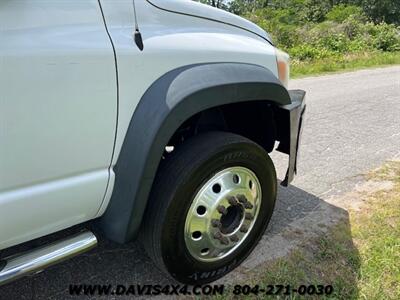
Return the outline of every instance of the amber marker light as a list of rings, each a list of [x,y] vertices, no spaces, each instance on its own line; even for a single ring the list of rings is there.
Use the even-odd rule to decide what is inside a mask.
[[[290,58],[288,54],[278,49],[276,49],[276,53],[278,72],[278,76],[283,85],[287,88],[288,86],[290,74]]]

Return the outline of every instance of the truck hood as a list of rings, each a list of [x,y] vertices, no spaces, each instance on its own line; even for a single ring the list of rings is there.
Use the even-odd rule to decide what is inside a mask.
[[[151,4],[157,8],[176,13],[178,13],[206,19],[234,26],[253,33],[263,38],[272,43],[270,36],[262,29],[258,26],[251,22],[245,19],[220,9],[219,9],[193,1],[189,0],[146,0]]]

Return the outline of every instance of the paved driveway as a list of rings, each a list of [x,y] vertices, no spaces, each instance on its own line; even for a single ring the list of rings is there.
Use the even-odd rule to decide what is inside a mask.
[[[295,80],[291,84],[291,88],[305,89],[308,93],[306,126],[303,133],[302,150],[299,168],[300,173],[291,187],[280,189],[276,209],[270,226],[262,240],[253,253],[243,264],[224,280],[233,281],[240,279],[247,271],[260,266],[263,262],[286,254],[297,246],[306,237],[319,234],[330,224],[346,217],[346,211],[335,204],[335,198],[350,190],[363,179],[362,174],[380,165],[386,160],[400,157],[400,66]],[[107,241],[100,241],[100,245],[97,249],[56,266],[38,275],[20,280],[0,288],[0,299],[64,299],[68,297],[67,290],[70,283],[114,284],[169,283],[147,257],[140,245],[133,243],[121,246]],[[275,153],[273,158],[277,166],[279,178],[283,178],[287,160],[285,156]]]

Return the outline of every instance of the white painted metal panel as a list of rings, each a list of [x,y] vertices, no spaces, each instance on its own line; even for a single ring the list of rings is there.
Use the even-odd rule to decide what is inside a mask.
[[[187,14],[199,17],[210,19],[240,27],[253,32],[267,39],[270,39],[269,35],[261,28],[255,24],[243,18],[228,12],[197,2],[190,0],[147,0],[151,3],[162,9],[173,11],[179,13]]]
[[[277,76],[275,48],[263,39],[249,32],[227,25],[198,18],[172,13],[159,9],[145,1],[136,1],[138,21],[143,38],[145,50],[141,52],[133,41],[132,34],[134,30],[134,14],[131,0],[114,1],[110,0],[101,0],[108,26],[116,48],[119,72],[120,99],[119,100],[120,108],[116,147],[113,163],[117,160],[128,126],[134,111],[141,97],[154,81],[169,71],[181,66],[198,63],[217,62],[239,62],[256,64],[268,68]]]
[[[0,194],[0,249],[6,248],[71,226],[92,219],[98,211],[99,203],[99,199],[103,199],[105,186],[104,184],[108,178],[108,170],[100,170],[82,175],[44,183],[3,193]]]
[[[0,247],[20,242],[93,218],[101,205],[108,180],[108,168],[110,164],[114,142],[117,110],[117,94],[115,65],[111,44],[106,32],[98,2],[94,0],[74,1],[65,0],[49,1],[18,0],[14,1],[0,1]],[[89,175],[99,169],[96,176]],[[40,185],[40,193],[35,192]]]

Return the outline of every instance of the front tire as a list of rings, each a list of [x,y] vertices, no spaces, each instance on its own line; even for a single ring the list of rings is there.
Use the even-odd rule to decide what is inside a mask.
[[[162,163],[155,180],[144,219],[142,233],[145,249],[160,269],[178,281],[189,284],[204,284],[218,279],[238,266],[251,252],[265,231],[273,212],[277,190],[276,172],[273,163],[265,150],[255,143],[241,136],[222,132],[210,132],[191,138],[178,147]]]

